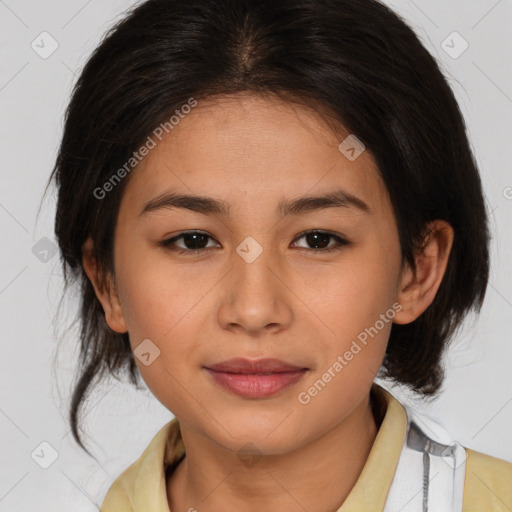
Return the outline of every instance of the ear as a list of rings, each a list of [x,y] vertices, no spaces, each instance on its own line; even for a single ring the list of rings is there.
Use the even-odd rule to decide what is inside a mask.
[[[433,301],[444,276],[453,242],[454,232],[450,224],[440,219],[429,223],[426,227],[427,234],[422,247],[415,256],[416,269],[415,273],[408,263],[404,264],[399,281],[397,300],[403,308],[395,314],[394,323],[401,324],[407,324],[413,321],[421,315]]]
[[[94,288],[97,297],[103,308],[107,325],[114,331],[120,333],[128,332],[122,309],[114,281],[113,276],[109,275],[104,275],[101,271],[94,253],[93,240],[89,237],[82,247],[82,261],[84,269]]]

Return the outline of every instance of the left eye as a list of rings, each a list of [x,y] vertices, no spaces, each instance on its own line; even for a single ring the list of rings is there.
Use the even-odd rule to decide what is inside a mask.
[[[300,240],[301,238],[305,238],[307,243],[313,245],[320,245],[320,249],[313,252],[328,252],[339,249],[343,246],[347,245],[351,242],[339,236],[329,232],[315,230],[313,231],[309,231],[300,235],[296,240]],[[334,239],[338,242],[336,245],[329,247],[328,242],[329,239]],[[327,244],[327,248],[323,247]]]
[[[160,245],[178,253],[196,253],[200,252],[207,247],[207,239],[214,239],[207,234],[197,231],[184,232],[175,237],[160,242]],[[328,252],[339,249],[343,246],[350,244],[348,240],[329,232],[313,230],[301,234],[296,240],[305,239],[307,244],[317,246],[313,250],[305,247],[298,247],[302,249],[311,250],[314,252]],[[335,239],[337,243],[333,246],[329,246],[329,239]],[[184,246],[180,246],[175,243],[182,239]]]

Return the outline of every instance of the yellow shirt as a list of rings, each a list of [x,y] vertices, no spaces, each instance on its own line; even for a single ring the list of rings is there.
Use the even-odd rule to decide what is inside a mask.
[[[120,475],[111,486],[101,507],[100,512],[170,512],[167,499],[166,486],[166,468],[171,465],[177,465],[186,453],[181,437],[178,422],[176,418],[162,427],[139,458]],[[386,411],[368,458],[358,480],[345,501],[337,512],[381,512],[384,508],[387,496],[391,486],[407,432],[407,416],[404,408],[392,395],[382,388],[378,388],[386,403]],[[471,450],[466,448],[466,473],[464,485],[462,512],[512,512],[512,463]]]

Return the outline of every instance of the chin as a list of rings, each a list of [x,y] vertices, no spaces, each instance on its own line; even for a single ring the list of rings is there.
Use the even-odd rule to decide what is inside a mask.
[[[248,416],[247,420],[240,421],[240,413],[237,420],[221,422],[221,424],[230,426],[225,430],[219,426],[212,433],[210,428],[209,432],[215,436],[214,441],[225,448],[242,456],[245,452],[263,455],[280,455],[292,451],[300,446],[305,442],[303,426],[297,425],[297,427],[282,420],[287,417],[281,413],[260,419],[256,415]],[[294,418],[294,422],[298,420]]]

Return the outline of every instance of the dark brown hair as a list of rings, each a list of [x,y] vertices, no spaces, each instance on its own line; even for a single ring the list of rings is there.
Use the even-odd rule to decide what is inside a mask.
[[[77,429],[79,408],[93,383],[107,373],[117,377],[126,371],[134,384],[140,382],[127,334],[117,334],[106,326],[104,312],[82,267],[82,246],[89,235],[93,239],[96,258],[106,273],[112,272],[113,237],[119,205],[129,175],[100,200],[94,193],[126,162],[155,128],[189,100],[243,92],[278,96],[288,101],[318,106],[318,111],[326,112],[363,142],[375,159],[390,196],[398,228],[403,259],[414,267],[414,257],[428,222],[439,218],[450,223],[456,233],[446,272],[433,304],[415,321],[407,325],[393,325],[383,366],[385,376],[427,397],[436,394],[443,380],[442,357],[444,348],[470,309],[480,310],[489,276],[488,222],[479,174],[467,137],[465,124],[454,95],[435,61],[409,26],[389,8],[374,0],[149,0],[135,7],[105,35],[80,74],[67,109],[62,140],[50,181],[57,185],[58,197],[55,225],[67,287],[71,278],[80,287],[81,307],[79,317],[81,327],[80,374],[73,392],[70,414],[73,435],[85,451]]]

